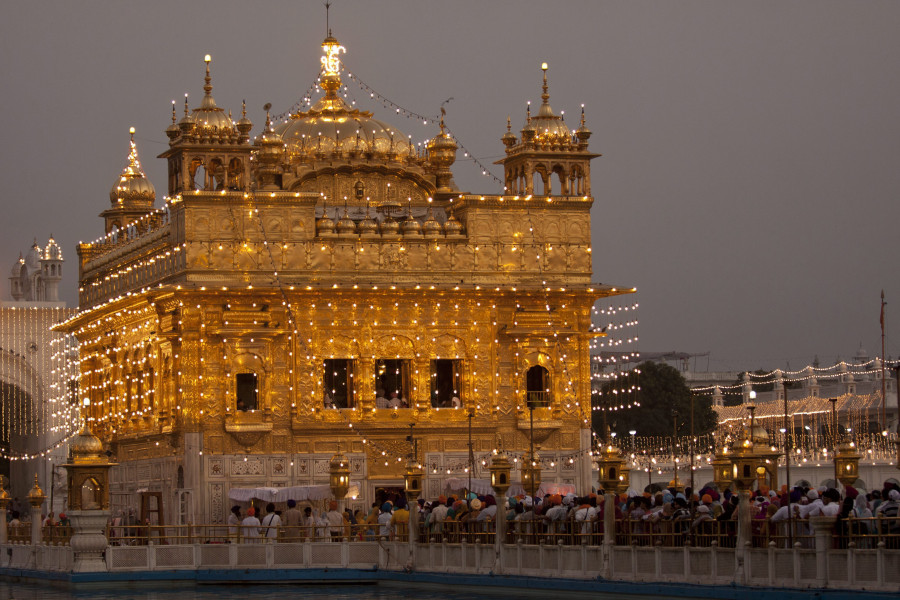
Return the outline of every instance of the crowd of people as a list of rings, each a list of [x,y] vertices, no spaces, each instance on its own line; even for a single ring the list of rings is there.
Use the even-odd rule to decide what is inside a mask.
[[[787,523],[793,523],[793,538],[811,540],[808,518],[818,516],[836,516],[835,538],[838,545],[852,536],[882,535],[890,547],[900,547],[900,486],[889,480],[882,489],[864,493],[846,485],[841,492],[833,488],[783,487],[779,490],[758,489],[752,493],[749,507],[754,537],[787,540]],[[282,513],[270,502],[263,512],[252,506],[243,514],[240,506],[233,506],[228,519],[229,535],[246,543],[278,541],[407,539],[410,507],[402,493],[382,495],[368,510],[339,510],[337,501],[331,501],[326,511],[307,506],[301,510],[292,499]],[[692,535],[708,535],[715,532],[733,543],[739,511],[739,496],[728,489],[721,493],[710,486],[697,491],[665,489],[652,493],[626,493],[615,496],[613,508],[617,543],[644,543],[668,532],[670,542],[683,543]],[[542,497],[519,496],[507,498],[506,521],[507,541],[586,543],[599,543],[604,533],[605,502],[602,491],[583,496],[547,494]],[[499,509],[495,496],[470,493],[441,495],[433,500],[419,499],[415,505],[419,541],[474,541],[492,536]]]

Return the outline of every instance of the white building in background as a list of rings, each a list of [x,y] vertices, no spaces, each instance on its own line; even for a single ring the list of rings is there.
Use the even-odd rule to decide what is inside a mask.
[[[67,446],[59,443],[68,436],[73,426],[72,416],[77,412],[75,389],[68,379],[66,355],[77,355],[77,350],[66,335],[50,331],[51,327],[75,313],[59,300],[59,284],[62,278],[64,261],[61,250],[52,237],[43,248],[35,241],[27,255],[16,260],[9,278],[11,299],[0,302],[0,474],[4,475],[11,495],[26,505],[25,497],[33,484],[35,472],[48,500],[43,511],[49,510],[51,496],[54,513],[65,507],[65,472],[60,466],[67,461]]]

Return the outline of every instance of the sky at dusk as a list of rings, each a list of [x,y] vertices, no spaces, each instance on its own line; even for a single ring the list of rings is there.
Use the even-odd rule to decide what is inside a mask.
[[[592,163],[594,280],[602,283],[637,287],[639,350],[711,353],[695,363],[699,370],[802,368],[817,355],[823,365],[854,356],[861,343],[871,356],[881,355],[879,315],[881,289],[887,298],[887,356],[900,356],[900,278],[897,274],[900,224],[900,3],[893,1],[563,1],[388,1],[334,0],[330,17],[333,33],[346,48],[345,68],[394,103],[419,114],[436,115],[447,98],[447,123],[465,149],[498,175],[508,114],[516,134],[524,123],[526,101],[540,103],[542,61],[549,63],[550,104],[574,129],[584,103],[593,151],[604,155]],[[54,235],[66,258],[62,296],[71,306],[77,302],[77,242],[94,240],[104,232],[99,213],[109,206],[109,191],[126,162],[130,126],[134,126],[142,163],[157,191],[158,207],[165,193],[165,162],[154,157],[165,150],[173,98],[181,109],[185,92],[195,108],[203,94],[204,54],[211,54],[214,99],[238,119],[243,98],[258,135],[268,101],[279,114],[302,98],[316,78],[326,24],[323,2],[154,1],[150,2],[5,2],[0,29],[3,208],[0,224],[0,257],[8,273],[20,253]],[[346,77],[350,99],[422,142],[437,130],[386,108]],[[502,187],[460,153],[453,173],[463,192],[499,193]]]

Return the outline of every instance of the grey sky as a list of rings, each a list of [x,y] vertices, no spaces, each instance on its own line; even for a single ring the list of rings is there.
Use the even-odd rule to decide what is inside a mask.
[[[605,155],[592,163],[595,280],[638,287],[640,350],[710,351],[709,369],[805,366],[817,353],[823,362],[850,358],[861,342],[872,356],[880,354],[879,293],[884,287],[888,301],[888,355],[900,356],[900,282],[897,277],[900,171],[900,2],[784,2],[660,1],[656,2],[388,1],[335,0],[331,20],[333,32],[346,47],[345,66],[381,93],[410,110],[433,115],[449,96],[448,123],[465,146],[488,165],[501,155],[507,114],[516,132],[522,127],[526,100],[540,102],[540,62],[549,62],[551,105],[575,128],[580,104],[585,103],[592,149]],[[322,2],[5,2],[0,23],[3,215],[0,225],[0,259],[8,272],[19,252],[54,233],[67,258],[64,298],[74,304],[77,272],[74,244],[99,237],[110,188],[126,161],[129,126],[136,127],[141,159],[162,200],[166,164],[154,156],[165,149],[171,102],[189,93],[194,107],[202,93],[204,53],[212,54],[213,93],[219,105],[238,114],[244,97],[257,134],[263,122],[262,105],[272,101],[274,113],[284,111],[303,95],[316,76],[325,18]],[[421,141],[436,131],[373,103],[350,81],[345,81],[362,106]],[[456,180],[466,191],[496,193],[500,187],[461,157],[455,168]]]

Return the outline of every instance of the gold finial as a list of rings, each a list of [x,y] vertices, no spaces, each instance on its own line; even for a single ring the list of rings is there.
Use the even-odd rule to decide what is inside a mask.
[[[581,127],[585,127],[585,113],[584,104],[582,104],[581,107]]]
[[[188,117],[190,112],[189,108],[188,99],[188,95],[189,94],[185,93],[184,104],[184,117]]]
[[[145,177],[139,159],[136,143],[134,139],[135,132],[135,128],[131,127],[129,130],[130,136],[130,149],[128,157],[128,162],[124,168],[121,177],[124,178],[132,178]]]
[[[172,123],[175,124],[177,119],[175,106],[176,104],[175,100],[172,100]]]
[[[246,118],[246,101],[244,100],[242,100],[242,118]]]
[[[271,108],[271,103],[266,103],[263,107],[266,113],[266,119],[265,130],[270,132],[271,128],[271,121],[269,112]]]
[[[507,132],[511,132],[511,119],[509,115],[508,114],[507,121]]]
[[[206,68],[205,81],[204,89],[206,96],[210,96],[212,89],[211,81],[210,68],[211,57],[208,53],[204,58],[206,64]]]
[[[330,37],[332,36],[330,25],[330,8],[331,4],[330,0],[326,0],[324,4],[326,9],[326,26],[327,36]]]
[[[543,88],[542,98],[543,104],[548,104],[549,97],[547,77],[548,64],[545,61],[541,66],[543,73],[543,83],[542,90]]]
[[[529,124],[531,123],[530,105],[530,101],[528,101],[526,109],[526,123]]]

